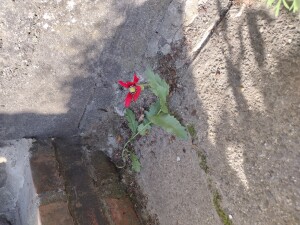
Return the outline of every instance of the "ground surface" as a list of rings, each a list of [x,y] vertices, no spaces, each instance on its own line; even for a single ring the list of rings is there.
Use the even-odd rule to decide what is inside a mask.
[[[204,46],[197,47],[208,28],[213,24],[229,5],[227,1],[166,0],[97,1],[17,1],[5,0],[0,2],[0,139],[12,139],[31,136],[67,136],[81,134],[88,144],[112,157],[118,154],[123,143],[128,136],[128,131],[122,117],[124,91],[117,86],[117,79],[130,80],[135,70],[142,79],[146,66],[151,66],[170,83],[172,91],[169,103],[172,111],[185,124],[195,128],[195,135],[187,142],[178,141],[159,129],[154,129],[150,135],[137,140],[135,147],[142,164],[142,172],[136,175],[136,182],[127,182],[133,177],[124,175],[124,181],[130,189],[132,184],[144,195],[143,202],[147,210],[142,210],[144,217],[156,218],[161,225],[223,224],[218,214],[225,220],[230,217],[233,224],[300,224],[300,176],[299,172],[300,158],[299,148],[300,140],[300,54],[300,17],[283,12],[277,20],[260,5],[233,5]],[[134,107],[137,112],[148,104],[142,98]]]

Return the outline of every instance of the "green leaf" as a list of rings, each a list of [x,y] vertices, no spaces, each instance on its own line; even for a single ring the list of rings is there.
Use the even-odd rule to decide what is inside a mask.
[[[269,7],[273,4],[275,0],[268,0],[267,3],[268,8]]]
[[[281,1],[283,0],[279,0],[275,7],[275,16],[278,17],[281,5]]]
[[[297,12],[299,10],[300,0],[294,0],[292,5],[290,9],[290,10],[293,9],[293,13]]]
[[[290,7],[286,1],[287,0],[283,0],[283,5],[284,3],[285,8],[289,10],[290,8]]]
[[[134,114],[132,110],[128,109],[126,109],[126,111],[125,116],[128,122],[128,125],[132,132],[132,135],[135,135],[137,131],[138,125],[138,123]]]
[[[149,81],[149,84],[152,91],[159,99],[160,101],[161,110],[166,113],[168,113],[168,109],[166,105],[167,101],[167,97],[169,93],[169,86],[164,80],[159,77],[159,75],[155,74],[154,73],[152,70],[148,69],[146,71],[146,75]]]
[[[148,117],[144,118],[143,123],[144,125],[150,122],[147,118]]]
[[[161,107],[160,106],[160,101],[157,101],[151,105],[149,109],[150,110],[145,112],[146,116],[148,119],[153,116],[157,115]]]
[[[144,135],[151,129],[151,127],[149,123],[144,124],[146,123],[143,123],[139,125],[138,128],[138,133],[143,136]]]
[[[161,114],[154,116],[153,116],[149,118],[152,123],[161,127],[168,132],[173,134],[178,137],[186,140],[188,137],[187,133],[185,129],[174,116],[168,115],[170,114],[161,113]]]
[[[136,172],[140,172],[141,168],[141,163],[140,163],[138,158],[135,153],[131,152],[130,155],[131,160],[132,164],[131,167],[132,165],[132,170]]]
[[[186,127],[188,132],[192,138],[193,139],[195,139],[197,135],[197,133],[193,124],[188,124]]]

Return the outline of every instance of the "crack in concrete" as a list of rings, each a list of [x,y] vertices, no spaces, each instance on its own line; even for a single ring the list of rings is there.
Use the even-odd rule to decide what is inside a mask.
[[[215,31],[217,27],[222,21],[225,17],[233,4],[233,0],[229,0],[228,4],[227,5],[224,9],[223,8],[219,14],[219,15],[209,27],[204,34],[201,39],[192,51],[192,56],[190,60],[188,60],[187,64],[191,64],[197,57],[202,50],[206,45]]]
[[[78,122],[77,128],[79,129],[81,128],[81,124],[86,113],[87,109],[87,108],[91,103],[93,100],[96,88],[97,88],[97,84],[98,83],[94,82],[94,86],[89,98],[84,108],[80,118]]]

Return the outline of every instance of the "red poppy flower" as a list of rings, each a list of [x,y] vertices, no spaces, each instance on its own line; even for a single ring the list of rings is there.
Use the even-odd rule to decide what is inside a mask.
[[[126,97],[125,102],[125,106],[127,109],[130,105],[132,100],[137,101],[138,98],[141,92],[141,86],[137,85],[139,78],[134,73],[133,81],[132,82],[128,82],[118,81],[120,85],[124,87],[125,88],[129,89],[129,92]]]

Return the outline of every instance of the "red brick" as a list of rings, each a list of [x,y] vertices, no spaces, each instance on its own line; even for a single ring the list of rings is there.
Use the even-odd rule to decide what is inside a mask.
[[[46,205],[40,206],[39,209],[41,221],[41,225],[74,225],[73,221],[68,209],[68,205],[67,202],[54,202],[56,203],[51,203]]]
[[[106,198],[105,201],[108,208],[111,219],[114,223],[116,225],[138,225],[140,224],[136,214],[133,208],[133,206],[130,200],[126,197],[122,198],[118,198],[120,199],[112,198]]]
[[[32,155],[30,161],[31,168],[32,172],[32,175],[37,194],[41,194],[46,192],[55,191],[60,189],[64,189],[63,181],[59,174],[59,170],[58,163],[55,157],[55,151],[50,141],[40,141],[35,143],[31,149],[31,153]]]

